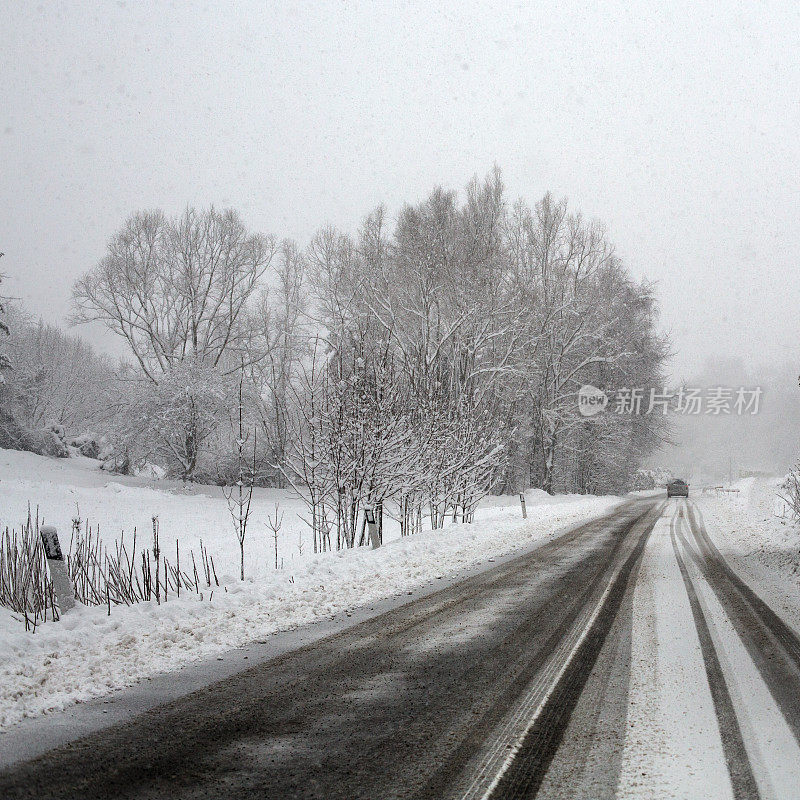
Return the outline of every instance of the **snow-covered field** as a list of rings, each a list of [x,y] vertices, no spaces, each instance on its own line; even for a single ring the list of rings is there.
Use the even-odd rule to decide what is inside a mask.
[[[700,508],[710,536],[728,562],[739,574],[787,622],[800,632],[800,526],[794,524],[777,495],[780,479],[748,477],[731,485],[739,492],[720,495],[693,495]]]
[[[105,608],[78,608],[56,623],[47,623],[31,634],[4,609],[0,609],[0,729],[8,728],[23,718],[62,708],[72,702],[100,696],[149,676],[303,624],[404,592],[424,583],[549,538],[566,527],[609,510],[621,501],[618,497],[550,496],[535,490],[527,493],[528,520],[522,521],[518,497],[488,498],[471,525],[456,525],[400,540],[397,526],[389,523],[385,532],[386,545],[378,550],[361,549],[313,555],[308,531],[300,518],[302,502],[279,489],[256,490],[246,549],[246,581],[238,581],[238,545],[220,488],[107,475],[90,459],[57,460],[0,449],[0,526],[18,527],[27,515],[28,504],[62,533],[66,548],[72,518],[77,515],[99,527],[105,540],[113,540],[124,529],[127,540],[135,525],[146,542],[155,514],[159,519],[162,549],[168,554],[180,538],[182,557],[201,540],[213,555],[221,585],[211,597],[183,596],[160,606],[150,603],[114,608],[109,617]],[[278,544],[279,570],[274,569],[274,541],[265,524],[278,503],[285,516]]]

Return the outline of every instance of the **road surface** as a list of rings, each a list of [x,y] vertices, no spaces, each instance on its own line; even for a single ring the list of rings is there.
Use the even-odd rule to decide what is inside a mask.
[[[536,550],[342,632],[293,651],[119,724],[0,772],[0,798],[361,798],[458,799],[667,797],[800,798],[800,640],[729,568],[708,536],[693,501],[649,497],[631,500],[613,513],[572,530]]]

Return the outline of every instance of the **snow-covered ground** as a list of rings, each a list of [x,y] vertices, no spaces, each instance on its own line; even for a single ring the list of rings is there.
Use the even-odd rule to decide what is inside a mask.
[[[758,478],[748,477],[735,483],[730,487],[740,491],[726,494],[694,494],[693,498],[701,510],[709,534],[727,561],[750,586],[789,624],[800,632],[800,527],[792,521],[778,495],[779,478]]]
[[[607,511],[622,500],[616,497],[567,496],[551,497],[537,490],[527,493],[528,520],[522,521],[518,497],[489,498],[476,514],[476,522],[400,539],[396,525],[386,525],[386,545],[378,550],[360,549],[314,555],[306,526],[299,518],[303,504],[284,490],[265,489],[256,491],[246,550],[247,581],[238,581],[238,546],[221,489],[107,475],[90,459],[57,460],[0,449],[0,528],[19,526],[26,516],[28,504],[63,534],[67,546],[71,521],[78,512],[110,540],[136,527],[145,540],[150,534],[153,515],[159,516],[162,547],[168,554],[179,537],[183,556],[202,539],[213,555],[221,584],[211,597],[183,596],[160,606],[150,603],[114,608],[110,617],[104,608],[78,608],[56,623],[47,623],[31,634],[5,610],[0,608],[0,729],[8,728],[23,718],[62,708],[75,701],[100,696],[149,676],[303,624],[404,592],[421,584],[549,538],[565,528]],[[265,523],[278,503],[285,516],[278,544],[280,569],[274,569],[274,543]]]

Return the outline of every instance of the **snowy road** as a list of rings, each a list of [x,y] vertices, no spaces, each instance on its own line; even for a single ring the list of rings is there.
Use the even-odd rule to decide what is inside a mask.
[[[651,534],[629,590],[536,796],[542,798],[681,798],[687,800],[763,798],[793,800],[800,797],[800,638],[727,565],[707,534],[700,512],[694,501],[669,500]]]
[[[346,630],[0,774],[0,797],[253,798],[613,798],[791,798],[800,796],[800,640],[730,569],[707,536],[699,511],[691,501],[642,498],[626,504],[612,514],[575,529],[525,555]]]

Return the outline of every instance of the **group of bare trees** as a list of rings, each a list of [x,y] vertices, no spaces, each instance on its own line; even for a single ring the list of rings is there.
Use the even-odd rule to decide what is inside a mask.
[[[462,197],[437,188],[423,203],[404,207],[393,221],[378,207],[354,234],[323,228],[305,249],[250,232],[235,212],[189,209],[174,219],[160,212],[136,213],[110,242],[106,256],[75,285],[75,322],[100,321],[127,343],[132,361],[115,373],[116,389],[106,407],[118,410],[107,430],[115,442],[119,467],[152,460],[184,479],[236,481],[243,426],[259,444],[251,472],[261,480],[294,487],[306,502],[316,548],[353,547],[364,540],[366,512],[397,516],[404,534],[419,530],[426,518],[435,529],[447,519],[470,521],[479,498],[489,491],[520,491],[532,485],[548,491],[607,491],[625,488],[643,457],[664,437],[663,416],[604,414],[589,419],[578,414],[577,391],[585,382],[606,390],[622,386],[660,387],[668,342],[656,332],[656,305],[651,288],[630,278],[602,229],[547,195],[535,207],[507,202],[498,170],[482,181],[473,180]]]
[[[660,442],[667,427],[664,416],[606,414],[591,420],[578,414],[577,391],[584,382],[612,390],[618,386],[661,387],[668,342],[656,333],[656,310],[651,288],[633,281],[615,255],[602,227],[569,213],[566,204],[547,196],[532,209],[520,201],[509,211],[497,171],[484,182],[471,182],[461,205],[455,194],[436,190],[422,205],[405,207],[391,231],[382,208],[370,215],[354,237],[326,228],[313,240],[305,259],[317,347],[296,385],[293,435],[284,470],[306,500],[317,543],[330,547],[330,531],[335,529],[337,546],[350,546],[363,540],[364,508],[390,509],[399,516],[403,533],[418,529],[423,513],[436,528],[447,519],[470,520],[479,499],[492,488],[519,491],[534,485],[549,491],[610,491],[625,488],[644,455]]]
[[[33,320],[21,312],[19,308],[11,305],[8,316],[11,331],[4,345],[11,370],[6,373],[5,388],[5,399],[22,425],[31,430],[39,429],[50,423],[55,423],[73,431],[84,431],[101,424],[114,377],[115,366],[110,360],[97,356],[86,342],[78,336],[67,334],[55,325]]]
[[[89,345],[78,336],[66,333],[57,326],[31,320],[16,302],[10,302],[5,317],[8,333],[3,335],[3,354],[7,368],[3,370],[0,382],[0,446],[32,450],[50,455],[66,455],[66,431],[82,436],[81,444],[90,443],[96,454],[101,448],[99,431],[107,427],[113,415],[113,400],[117,386],[116,367],[109,359],[97,356]]]
[[[602,227],[569,213],[565,201],[556,202],[548,195],[532,210],[520,203],[515,206],[510,226],[509,247],[522,301],[534,311],[529,320],[532,328],[524,346],[525,379],[522,394],[516,396],[516,430],[525,432],[515,439],[514,483],[526,483],[521,471],[528,470],[527,482],[551,492],[556,488],[585,492],[617,490],[627,485],[640,460],[660,442],[668,426],[663,415],[604,414],[589,420],[577,413],[576,392],[583,383],[613,391],[622,387],[637,387],[643,392],[664,386],[663,365],[668,355],[668,340],[656,332],[657,312],[652,287],[632,280],[612,249]]]

